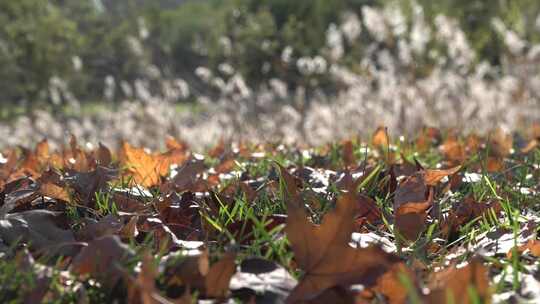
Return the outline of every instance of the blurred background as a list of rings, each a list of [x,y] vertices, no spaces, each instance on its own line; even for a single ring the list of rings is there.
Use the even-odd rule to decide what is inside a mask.
[[[219,140],[273,140],[288,143],[320,144],[356,134],[370,132],[380,125],[387,125],[393,133],[413,134],[424,126],[454,127],[461,131],[482,132],[499,126],[509,131],[519,130],[540,119],[540,1],[531,0],[171,0],[1,0],[0,8],[0,148],[10,145],[30,145],[45,137],[57,145],[66,142],[67,134],[95,143],[100,141],[113,146],[123,137],[134,144],[160,148],[167,134],[183,139],[196,148],[202,148]]]

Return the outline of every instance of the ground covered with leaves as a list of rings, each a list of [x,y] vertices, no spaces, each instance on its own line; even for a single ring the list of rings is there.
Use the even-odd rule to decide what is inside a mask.
[[[73,136],[62,150],[52,151],[45,139],[32,150],[20,147],[3,151],[0,162],[0,303],[195,303],[473,303],[540,302],[540,242],[538,238],[540,175],[540,125],[522,134],[508,134],[498,129],[484,136],[426,128],[414,138],[390,137],[384,128],[377,129],[370,138],[356,138],[319,147],[296,147],[277,144],[219,143],[203,155],[194,153],[180,140],[166,138],[167,152],[154,152],[122,142],[115,151],[104,146],[80,145]]]

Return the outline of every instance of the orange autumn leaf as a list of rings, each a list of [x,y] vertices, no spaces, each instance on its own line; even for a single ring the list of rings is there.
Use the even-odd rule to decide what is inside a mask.
[[[178,140],[175,138],[171,136],[168,136],[166,139],[165,143],[168,150],[176,150],[185,151],[188,149],[188,145],[184,141]]]
[[[126,166],[127,176],[132,176],[135,183],[146,187],[151,187],[161,184],[161,177],[166,176],[169,172],[171,165],[174,164],[181,165],[186,161],[188,156],[184,150],[177,149],[171,150],[161,154],[154,154],[148,153],[142,148],[136,148],[131,146],[128,142],[124,141],[122,144],[119,154],[119,159],[122,165]]]
[[[473,133],[468,135],[465,141],[465,145],[467,153],[471,154],[475,153],[480,149],[481,145],[481,141],[480,137]]]
[[[532,255],[536,257],[540,257],[540,241],[535,239],[530,239],[527,243],[516,248],[517,252],[521,254],[522,253],[528,251]],[[512,256],[513,249],[512,249],[507,253],[507,257],[510,259]]]
[[[90,170],[90,162],[88,156],[83,149],[80,148],[78,144],[77,138],[72,134],[69,141],[71,150],[65,151],[64,158],[64,163],[65,167],[70,168],[76,171],[81,172],[86,172]]]
[[[132,176],[135,183],[146,187],[157,186],[160,182],[160,159],[148,153],[144,149],[132,147],[129,143],[123,141],[120,153],[120,160],[122,165],[126,166],[126,172],[128,176]]]
[[[232,157],[228,158],[224,158],[220,163],[220,164],[215,167],[216,174],[227,173],[233,170],[237,165],[237,161]]]
[[[525,154],[530,153],[530,152],[535,150],[540,144],[538,140],[536,139],[532,139],[528,144],[520,149],[521,152]]]
[[[157,171],[160,176],[166,176],[169,174],[170,168],[172,164],[176,164],[180,165],[180,164],[184,163],[187,157],[184,153],[176,150],[172,150],[156,156],[158,165]]]
[[[439,183],[442,179],[446,177],[454,174],[460,170],[462,166],[455,166],[455,167],[447,169],[435,170],[425,170],[424,173],[425,183],[430,186],[434,186]]]
[[[499,172],[503,170],[504,168],[504,161],[502,158],[496,157],[487,157],[486,164],[486,170],[490,173]]]
[[[429,127],[427,127],[422,130],[417,138],[415,142],[415,148],[419,151],[426,151],[440,140],[441,135],[439,130],[435,128]]]
[[[402,281],[402,278],[406,278],[409,282],[409,283],[414,284],[415,282],[414,274],[407,267],[404,263],[397,263],[392,267],[391,271],[387,272],[378,278],[375,287],[372,287],[374,291],[381,294],[385,296],[387,300],[387,303],[394,304],[407,303],[408,293],[409,291]]]
[[[372,136],[372,144],[376,147],[381,148],[385,148],[389,146],[390,141],[388,137],[388,133],[386,128],[381,126],[377,128],[377,129]]]
[[[439,148],[441,152],[445,157],[448,160],[452,163],[463,163],[466,157],[465,151],[465,147],[458,141],[456,137],[450,135],[443,143]]]
[[[492,156],[501,158],[506,156],[510,153],[513,146],[513,140],[512,136],[504,131],[500,128],[498,128],[490,134],[489,139],[489,151]]]
[[[42,165],[44,165],[48,160],[50,156],[49,151],[49,147],[48,140],[46,139],[41,140],[36,146],[35,154],[38,162]]]

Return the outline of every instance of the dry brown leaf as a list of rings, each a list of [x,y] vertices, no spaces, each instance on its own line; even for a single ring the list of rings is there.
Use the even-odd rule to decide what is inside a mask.
[[[486,170],[490,173],[501,172],[504,168],[504,162],[503,158],[497,157],[487,157],[486,164]]]
[[[72,134],[70,137],[70,143],[71,151],[65,151],[66,153],[64,156],[64,166],[73,170],[77,172],[86,172],[90,170],[90,161],[87,154],[79,147],[76,137]]]
[[[425,204],[428,191],[428,187],[425,181],[425,176],[420,172],[419,172],[407,177],[399,183],[398,187],[396,190],[394,198],[394,210],[396,210],[402,205],[408,203],[412,203]]]
[[[80,253],[75,257],[71,265],[71,271],[80,275],[89,275],[99,280],[104,284],[112,287],[123,274],[120,263],[131,258],[136,254],[126,245],[121,242],[119,237],[109,235],[94,240],[88,244],[88,246],[82,249]]]
[[[395,229],[404,237],[408,240],[413,241],[417,239],[421,232],[423,232],[426,226],[427,213],[427,209],[431,207],[433,200],[433,189],[427,186],[423,172],[418,172],[408,177],[400,183],[396,191],[394,198]]]
[[[473,259],[464,267],[458,268],[454,265],[433,275],[430,281],[432,292],[425,297],[425,303],[461,303],[465,304],[472,303],[477,303],[470,299],[470,289],[473,288],[480,300],[480,303],[490,303],[490,292],[487,266],[486,268],[478,259]]]
[[[69,203],[71,201],[69,191],[64,187],[59,186],[52,183],[44,183],[40,185],[40,187],[39,191],[41,195],[49,197],[58,200]]]
[[[134,195],[124,192],[116,191],[112,193],[111,201],[113,201],[118,211],[126,212],[131,213],[143,213],[148,211],[151,207],[150,205],[145,203],[139,196]]]
[[[407,240],[412,241],[416,240],[425,229],[427,216],[427,210],[433,205],[434,187],[438,183],[445,177],[456,173],[460,169],[460,165],[452,168],[443,170],[425,170],[419,171],[401,181],[395,193],[394,200],[395,229]]]
[[[172,182],[177,192],[181,192],[187,190],[191,190],[190,188],[194,186],[197,180],[197,176],[201,173],[206,169],[205,165],[203,161],[195,160],[191,160],[193,161],[186,162],[178,171],[177,175],[173,178]]]
[[[481,139],[475,134],[473,133],[468,135],[465,141],[466,152],[470,155],[477,153],[477,152],[481,147]]]
[[[166,145],[167,150],[176,150],[187,151],[188,147],[187,143],[181,140],[177,140],[177,139],[171,136],[167,136],[165,143]]]
[[[214,298],[224,298],[229,291],[229,284],[231,278],[235,272],[236,268],[235,262],[236,254],[232,253],[226,253],[220,260],[211,266],[205,278],[206,296]]]
[[[84,219],[85,224],[81,229],[76,232],[76,238],[81,241],[89,241],[109,235],[112,235],[118,233],[122,227],[121,219],[117,216],[110,214],[103,217],[98,221],[91,219]]]
[[[172,304],[174,302],[160,295],[155,285],[155,281],[158,274],[157,268],[154,264],[153,257],[147,252],[143,254],[143,259],[140,271],[135,279],[128,277],[130,283],[128,286],[128,292],[127,303],[140,304]]]
[[[420,152],[426,151],[427,150],[431,147],[439,142],[441,138],[441,135],[439,130],[435,128],[431,127],[425,127],[420,133],[415,142],[415,148]]]
[[[342,158],[345,165],[347,167],[353,166],[355,164],[356,160],[354,153],[352,141],[348,140],[342,143]]]
[[[126,224],[120,229],[119,234],[122,238],[133,238],[137,236],[138,234],[137,224],[139,217],[137,216],[132,216]]]
[[[305,272],[299,283],[291,293],[288,299],[289,303],[307,300],[316,296],[327,289],[341,284],[366,283],[373,282],[390,267],[396,262],[396,258],[380,249],[375,247],[355,249],[349,245],[354,227],[355,195],[349,192],[339,197],[335,209],[325,215],[320,226],[314,225],[308,221],[304,208],[302,199],[299,194],[293,178],[284,168],[280,167],[282,177],[286,187],[288,216],[285,231],[295,255],[296,264]]]
[[[432,186],[436,186],[442,179],[446,177],[454,174],[460,170],[462,166],[454,166],[456,167],[446,169],[438,170],[425,170],[424,172],[424,176],[426,185]]]
[[[504,131],[500,128],[498,128],[490,134],[489,139],[489,151],[490,155],[495,157],[502,158],[510,154],[511,150],[513,146],[513,140],[512,136]]]
[[[30,249],[44,253],[59,253],[65,255],[72,255],[75,249],[71,245],[74,241],[74,237],[72,231],[63,229],[57,223],[57,213],[46,210],[37,210],[32,210],[4,215],[0,215],[0,238],[6,245],[14,245],[19,242],[23,244],[28,244]]]
[[[112,154],[109,148],[104,145],[105,144],[99,143],[99,146],[95,153],[96,155],[95,157],[99,165],[104,166],[108,166],[111,164],[112,160]]]
[[[39,165],[45,165],[47,162],[49,158],[49,147],[48,140],[46,139],[41,140],[36,146],[35,154],[38,162],[41,164]]]
[[[235,158],[231,156],[231,157],[226,158],[222,159],[219,165],[218,165],[214,168],[216,173],[218,174],[223,173],[227,173],[231,171],[235,168],[237,163],[236,162]]]
[[[210,269],[209,262],[208,250],[203,250],[196,254],[192,254],[187,256],[183,256],[179,254],[174,253],[167,257],[164,263],[166,264],[165,269],[165,276],[167,281],[167,285],[172,286],[181,286],[193,288],[204,289],[206,286],[206,282],[205,278]]]
[[[414,285],[415,281],[413,273],[408,269],[404,263],[398,263],[393,266],[391,270],[387,272],[378,278],[375,287],[372,289],[376,292],[381,294],[385,296],[388,304],[396,304],[407,303],[408,294],[409,290],[407,288],[402,282],[400,276],[407,278],[412,285]]]
[[[449,136],[439,148],[443,155],[445,155],[445,158],[452,163],[457,164],[463,163],[466,157],[465,148],[458,140],[455,136]]]
[[[109,190],[109,182],[116,179],[118,176],[118,171],[113,169],[107,168],[99,165],[95,170],[88,172],[78,172],[66,178],[68,185],[74,189],[78,198],[82,203],[84,205],[88,205],[92,206],[91,202],[95,201],[95,193],[102,191],[104,192]]]
[[[532,255],[536,257],[540,257],[540,241],[535,239],[530,239],[527,243],[516,248],[516,249],[518,253],[522,253],[528,251]],[[512,249],[507,253],[507,257],[510,259],[512,256],[513,249]]]

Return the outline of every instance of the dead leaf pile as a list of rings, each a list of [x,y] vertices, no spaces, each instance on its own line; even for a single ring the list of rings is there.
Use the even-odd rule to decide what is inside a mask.
[[[534,203],[540,191],[538,159],[538,132],[533,130],[529,139],[517,139],[499,129],[485,136],[473,134],[462,136],[456,131],[427,128],[409,140],[402,138],[396,145],[385,127],[379,127],[366,144],[360,137],[309,149],[272,143],[264,144],[228,144],[224,139],[203,155],[192,153],[183,141],[167,137],[165,151],[150,151],[123,141],[115,151],[99,143],[95,149],[85,149],[73,135],[62,148],[53,151],[45,138],[33,149],[19,147],[2,150],[0,166],[0,272],[13,274],[13,282],[0,276],[0,302],[45,302],[75,295],[85,304],[102,301],[124,303],[192,303],[201,299],[215,302],[278,303],[490,303],[497,288],[506,288],[505,278],[515,271],[532,273],[540,254]],[[484,245],[482,237],[496,243],[497,231],[516,231],[516,240],[502,251]],[[33,278],[32,284],[19,280],[14,269]]]

